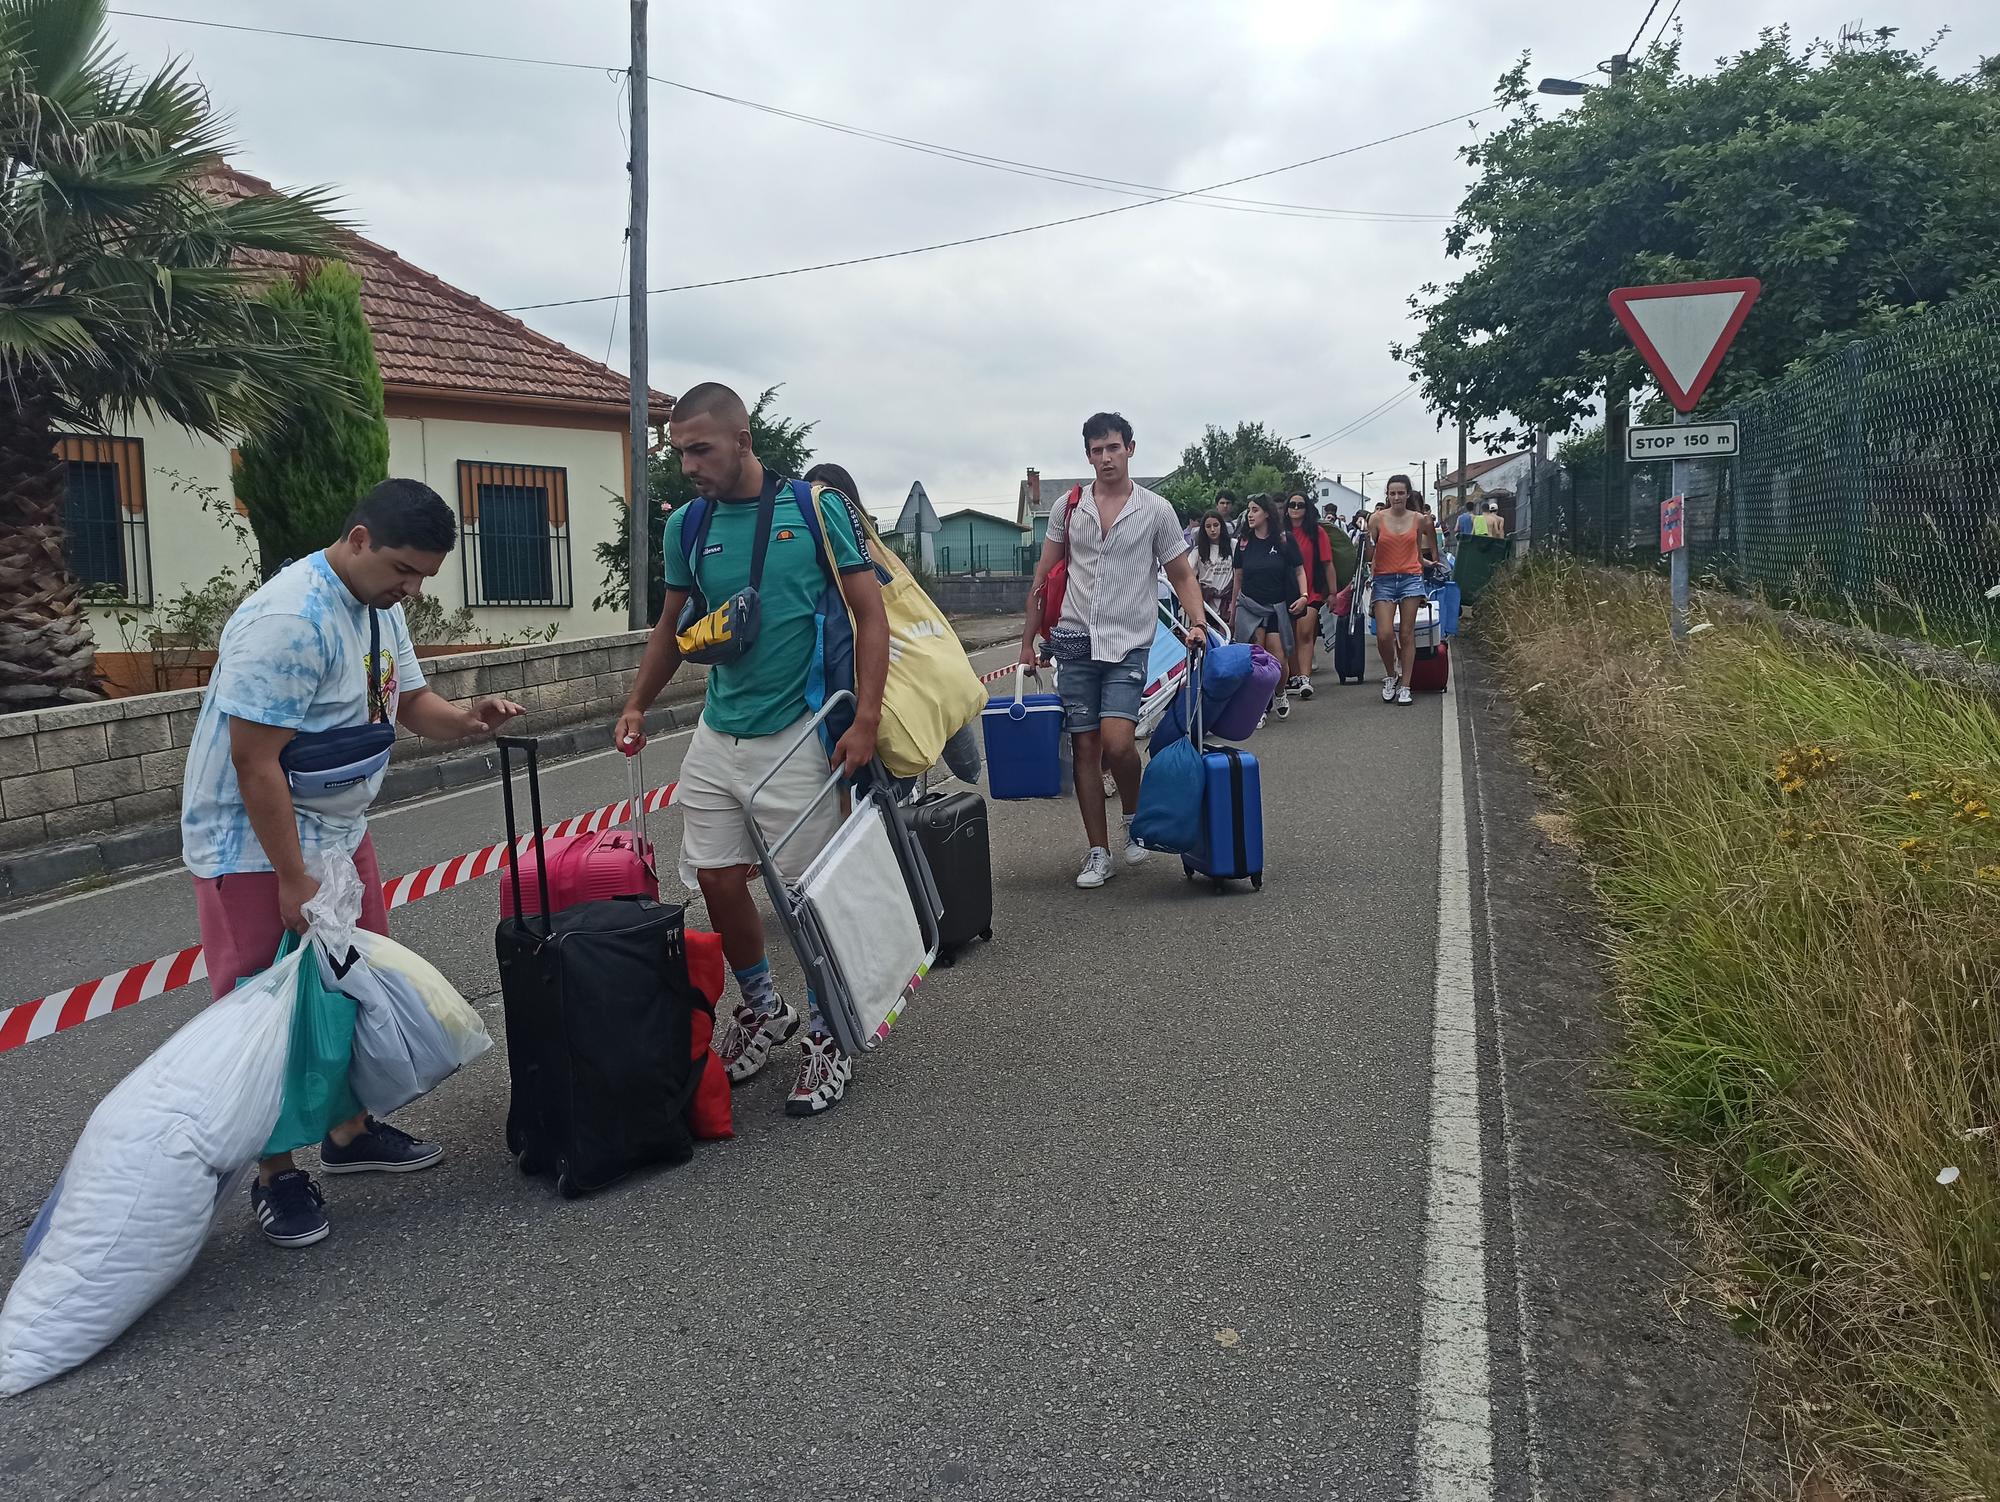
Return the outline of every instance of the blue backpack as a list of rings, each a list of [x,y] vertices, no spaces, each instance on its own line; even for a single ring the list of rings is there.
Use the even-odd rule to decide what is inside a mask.
[[[814,486],[805,480],[791,479],[780,483],[788,490],[811,537],[826,579],[814,604],[815,643],[807,674],[806,697],[808,709],[816,714],[833,694],[854,689],[854,639],[852,622],[833,563]],[[696,553],[714,503],[704,496],[690,500],[681,528],[681,544],[691,578],[700,587]],[[819,734],[828,755],[853,723],[852,701],[822,721]]]

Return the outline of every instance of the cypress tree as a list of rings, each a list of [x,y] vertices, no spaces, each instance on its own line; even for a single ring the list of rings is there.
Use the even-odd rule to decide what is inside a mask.
[[[272,285],[262,296],[280,310],[304,314],[319,326],[330,359],[342,379],[306,393],[280,422],[263,427],[241,443],[235,486],[257,538],[263,575],[332,543],[358,497],[388,476],[389,442],[385,416],[383,383],[361,300],[359,277],[343,263],[327,262]]]

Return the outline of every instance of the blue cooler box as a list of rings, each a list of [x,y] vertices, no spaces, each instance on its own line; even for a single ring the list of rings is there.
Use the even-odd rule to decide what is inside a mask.
[[[986,754],[989,796],[996,800],[1062,797],[1065,793],[1063,715],[1059,695],[1050,692],[991,698],[981,717]]]

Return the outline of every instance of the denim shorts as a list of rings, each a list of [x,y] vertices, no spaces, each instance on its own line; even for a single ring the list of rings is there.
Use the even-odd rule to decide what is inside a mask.
[[[1395,602],[1412,599],[1428,598],[1428,588],[1424,576],[1420,573],[1409,574],[1397,573],[1393,574],[1378,574],[1373,577],[1373,603]]]
[[[1062,704],[1066,730],[1073,735],[1096,731],[1105,717],[1138,722],[1151,648],[1149,644],[1135,649],[1112,663],[1087,660],[1060,663],[1057,688]]]

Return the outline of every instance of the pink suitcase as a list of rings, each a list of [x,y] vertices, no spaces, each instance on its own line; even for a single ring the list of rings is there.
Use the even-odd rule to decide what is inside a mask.
[[[544,838],[539,848],[546,863],[549,900],[558,913],[579,903],[624,897],[658,900],[659,888],[653,848],[646,837],[643,798],[645,790],[640,754],[627,757],[629,792],[633,813],[627,825],[595,832]],[[522,899],[528,914],[541,913],[536,849],[531,848],[520,855]],[[500,914],[503,920],[516,916],[515,884],[502,861]],[[530,782],[535,822],[540,826],[539,787]]]

